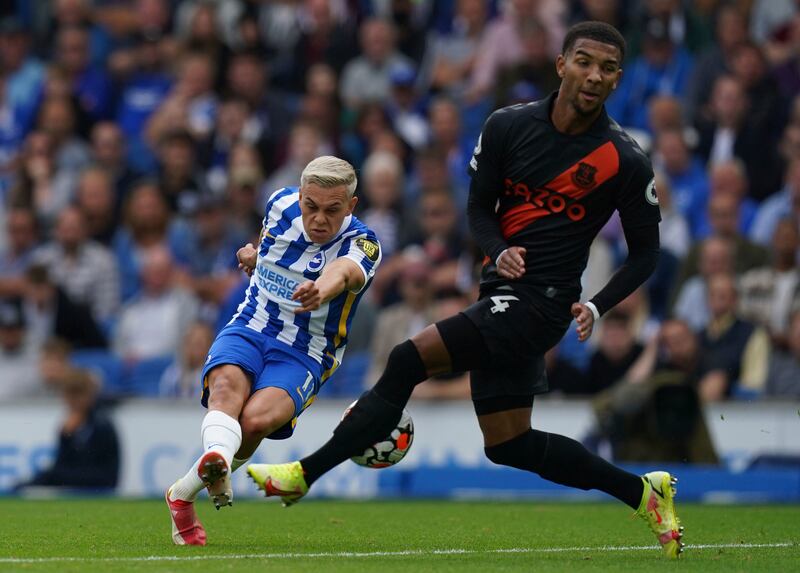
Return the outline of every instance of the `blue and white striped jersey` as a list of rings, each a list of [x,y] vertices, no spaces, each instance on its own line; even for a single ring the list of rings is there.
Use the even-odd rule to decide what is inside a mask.
[[[340,364],[345,350],[348,330],[360,299],[368,287],[381,260],[381,250],[376,234],[354,216],[346,217],[340,230],[332,240],[323,245],[313,243],[304,232],[301,216],[298,187],[277,190],[267,202],[257,263],[245,297],[228,326],[243,326],[272,337],[311,357],[322,365],[322,382],[331,375]],[[316,280],[326,265],[342,257],[349,258],[358,264],[365,276],[365,285],[357,292],[345,291],[313,312],[295,315],[293,311],[300,305],[290,299],[297,287],[307,280]]]

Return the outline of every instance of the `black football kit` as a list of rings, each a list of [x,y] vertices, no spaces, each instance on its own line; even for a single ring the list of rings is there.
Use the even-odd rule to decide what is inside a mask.
[[[570,305],[580,299],[580,277],[586,265],[591,243],[616,209],[619,213],[629,248],[629,258],[600,293],[590,299],[601,315],[635,290],[651,273],[657,261],[659,208],[650,161],[633,140],[603,111],[586,133],[567,136],[556,129],[549,116],[557,93],[544,100],[504,108],[491,114],[484,127],[468,169],[472,179],[468,210],[471,233],[486,255],[481,280],[481,299],[463,312],[480,330],[493,361],[490,369],[473,372],[473,398],[477,400],[491,396],[534,394],[547,391],[542,354],[559,341],[571,322]],[[525,247],[525,276],[515,280],[499,277],[495,263],[499,255],[510,246]]]

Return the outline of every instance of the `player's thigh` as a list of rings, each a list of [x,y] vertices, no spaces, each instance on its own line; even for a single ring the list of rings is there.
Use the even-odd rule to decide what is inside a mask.
[[[252,382],[263,370],[263,351],[260,333],[227,329],[223,329],[216,338],[209,351],[202,373],[203,391],[201,403],[215,410],[222,404],[226,413],[237,418],[244,403],[250,394]],[[238,411],[231,415],[227,410],[234,407],[238,401]]]
[[[291,416],[286,423],[268,435],[272,439],[284,439],[291,436],[298,416],[313,402],[320,388],[320,375],[319,368],[313,360],[290,348],[274,342],[265,353],[264,369],[253,385],[254,395],[263,389],[270,388],[283,391],[293,405]],[[281,402],[288,406],[288,402]]]
[[[480,415],[478,415],[478,420],[484,439],[484,447],[491,447],[508,441],[518,436],[527,431],[531,428],[531,423],[532,407],[521,407]]]
[[[249,437],[258,438],[268,435],[290,422],[295,417],[296,405],[286,389],[272,386],[268,386],[257,390],[247,401],[240,417],[240,422],[243,434]]]

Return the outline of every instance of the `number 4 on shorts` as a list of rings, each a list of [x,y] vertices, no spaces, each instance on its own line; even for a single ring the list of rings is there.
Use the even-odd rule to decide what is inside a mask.
[[[500,312],[504,312],[508,309],[510,305],[508,301],[516,301],[520,300],[515,296],[509,295],[499,295],[490,297],[491,301],[495,304],[490,309],[493,314]]]

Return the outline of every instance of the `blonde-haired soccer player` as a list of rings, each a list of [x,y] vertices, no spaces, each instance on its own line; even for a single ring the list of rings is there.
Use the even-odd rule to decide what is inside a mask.
[[[210,349],[202,375],[203,390],[202,404],[209,408],[200,428],[204,452],[187,473],[169,488],[165,497],[171,513],[173,541],[177,544],[206,545],[206,532],[196,516],[192,502],[205,486],[217,508],[233,503],[230,474],[249,460],[263,438],[284,439],[291,436],[298,417],[313,400],[320,388],[341,363],[347,341],[347,333],[357,307],[381,260],[381,248],[377,236],[351,213],[358,200],[355,196],[357,181],[353,167],[345,161],[329,155],[312,160],[302,172],[300,186],[276,190],[268,200],[259,245],[246,244],[236,253],[241,267],[251,278],[244,298],[230,322],[222,329]]]

